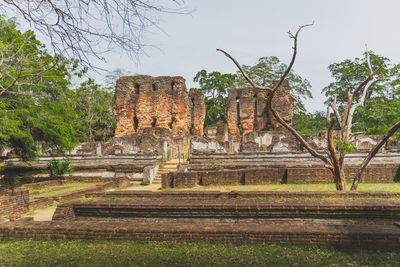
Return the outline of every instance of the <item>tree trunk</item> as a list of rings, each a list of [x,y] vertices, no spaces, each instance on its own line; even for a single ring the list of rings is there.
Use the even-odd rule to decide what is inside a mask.
[[[336,189],[340,191],[342,191],[346,190],[345,181],[345,175],[343,170],[341,169],[338,170],[340,171],[334,171],[337,169],[335,168],[333,172],[336,184]]]

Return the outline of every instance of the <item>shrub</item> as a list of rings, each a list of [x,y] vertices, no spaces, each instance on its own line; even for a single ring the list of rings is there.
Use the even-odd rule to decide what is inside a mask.
[[[61,176],[65,174],[69,174],[71,175],[73,171],[73,168],[70,163],[70,159],[68,158],[66,158],[62,160],[51,160],[47,165],[48,170],[49,168],[50,173],[50,177],[59,176]]]

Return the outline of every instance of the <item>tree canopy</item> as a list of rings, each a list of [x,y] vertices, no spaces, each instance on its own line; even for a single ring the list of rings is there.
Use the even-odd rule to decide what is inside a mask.
[[[205,126],[215,123],[220,122],[225,122],[225,115],[224,110],[226,103],[227,92],[227,88],[231,88],[235,86],[234,81],[237,75],[233,74],[222,74],[219,72],[210,72],[209,74],[206,70],[202,70],[197,73],[193,80],[199,83],[200,88],[192,88],[191,91],[203,91],[205,96],[206,114],[205,122]]]
[[[36,39],[35,35],[32,31],[20,32],[14,20],[7,20],[0,16],[0,52],[1,56],[0,67],[0,144],[10,145],[18,155],[25,159],[30,159],[37,155],[38,149],[35,143],[44,141],[47,146],[58,149],[65,148],[72,148],[77,136],[73,126],[76,116],[70,100],[73,93],[68,87],[70,83],[70,72],[76,68],[76,62],[70,61],[58,55],[52,56],[47,52],[43,44]]]
[[[395,122],[400,120],[400,89],[399,85],[400,81],[400,64],[393,64],[388,58],[381,56],[369,51],[371,65],[372,69],[376,69],[380,68],[376,76],[376,82],[371,86],[367,92],[366,99],[364,106],[357,109],[354,116],[354,131],[370,134],[384,134]],[[354,88],[362,82],[363,77],[368,76],[370,72],[365,55],[361,58],[349,59],[328,65],[328,69],[335,80],[322,90],[330,102],[336,96],[339,111],[344,109],[343,108],[347,103],[347,88]],[[358,101],[362,93],[361,91],[355,95],[354,101]]]

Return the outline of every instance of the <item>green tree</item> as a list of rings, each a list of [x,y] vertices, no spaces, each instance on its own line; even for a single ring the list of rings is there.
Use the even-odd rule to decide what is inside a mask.
[[[273,82],[279,79],[283,73],[287,69],[287,65],[281,62],[278,57],[274,56],[260,58],[254,66],[242,65],[242,69],[246,72],[253,81],[259,85],[264,86],[272,86]],[[304,105],[302,101],[308,98],[313,98],[310,90],[311,86],[310,82],[306,79],[297,74],[296,75],[292,69],[286,78],[290,85],[291,90],[291,94],[294,99],[295,103],[295,113],[306,112]],[[249,86],[249,85],[245,78],[238,72],[236,76],[235,83],[238,87]]]
[[[94,79],[89,79],[88,81],[81,83],[80,87],[75,92],[75,110],[79,117],[79,119],[75,126],[81,137],[82,141],[104,141],[110,138],[114,135],[115,126],[116,122],[112,110],[112,103],[114,95],[113,87],[104,87],[95,83]]]
[[[325,112],[320,111],[316,111],[313,113],[309,113],[305,112],[295,113],[293,117],[293,125],[294,127],[299,133],[304,134],[318,134],[321,130],[325,130],[326,128],[326,116]]]
[[[205,126],[215,123],[220,122],[225,122],[224,108],[226,104],[227,88],[231,88],[235,86],[234,81],[237,75],[231,74],[222,74],[219,72],[210,72],[209,74],[206,70],[202,70],[197,73],[193,80],[199,83],[200,88],[191,88],[191,91],[200,91],[204,92],[205,98],[206,111]]]
[[[376,75],[376,82],[372,84],[367,92],[364,105],[356,110],[353,120],[355,132],[362,132],[370,134],[384,134],[396,122],[400,120],[399,97],[400,89],[400,64],[395,65],[386,57],[375,54],[369,51],[371,68],[376,69],[380,67],[379,71]],[[335,80],[321,91],[327,96],[329,103],[336,97],[338,108],[342,113],[347,103],[347,88],[355,88],[370,72],[366,58],[365,53],[362,58],[349,59],[328,65],[328,69]],[[362,90],[354,96],[354,101],[358,102],[362,94]]]
[[[77,117],[71,105],[70,100],[73,93],[69,88],[70,72],[77,67],[77,62],[71,62],[58,55],[53,56],[47,53],[44,45],[38,41],[32,31],[22,32],[18,30],[15,20],[7,20],[0,15],[0,145],[7,145],[13,148],[14,152],[26,160],[34,158],[38,153],[37,142],[43,142],[43,148],[61,149],[72,148],[77,139],[73,124]]]

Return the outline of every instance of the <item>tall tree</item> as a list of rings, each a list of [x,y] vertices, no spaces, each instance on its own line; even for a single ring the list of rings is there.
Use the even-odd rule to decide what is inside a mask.
[[[263,86],[272,86],[273,82],[279,79],[283,72],[287,69],[287,65],[281,62],[278,57],[275,56],[261,57],[256,64],[252,66],[242,65],[243,69],[252,80],[256,83]],[[292,69],[288,74],[286,78],[290,85],[292,96],[295,102],[295,113],[305,112],[306,111],[302,100],[312,98],[312,94],[310,90],[311,86],[310,82],[306,79],[295,73]],[[236,76],[235,84],[240,87],[244,86],[248,86],[247,80],[238,72]]]
[[[202,70],[197,73],[193,80],[199,83],[200,88],[191,88],[191,91],[203,91],[205,96],[206,111],[205,126],[215,123],[220,122],[225,122],[225,117],[224,108],[226,104],[227,89],[235,86],[234,81],[237,75],[231,74],[222,74],[219,72],[212,72],[208,73],[206,70]]]
[[[384,134],[396,121],[400,120],[399,98],[400,64],[392,64],[388,58],[375,54],[371,51],[366,51],[362,58],[349,59],[328,65],[328,68],[335,81],[331,83],[323,89],[323,93],[327,96],[329,104],[335,99],[338,110],[342,112],[347,104],[348,96],[346,88],[353,88],[362,82],[362,77],[368,76],[370,72],[367,59],[369,57],[372,70],[380,67],[380,71],[376,75],[373,83],[366,92],[364,104],[356,109],[353,120],[354,122],[354,132],[362,132],[370,134]],[[354,101],[358,101],[362,96],[362,90],[354,96]]]
[[[361,83],[354,88],[347,89],[347,104],[342,115],[337,108],[335,98],[329,107],[327,112],[328,134],[328,138],[327,157],[315,150],[301,135],[293,126],[289,125],[271,105],[275,93],[289,73],[295,61],[297,53],[297,41],[300,30],[309,25],[302,25],[294,35],[289,32],[289,36],[294,40],[293,53],[290,64],[281,76],[279,80],[272,88],[260,85],[253,81],[236,60],[230,54],[220,49],[216,49],[233,61],[243,76],[249,83],[254,88],[268,91],[268,106],[273,115],[282,126],[286,128],[307,150],[313,156],[321,160],[326,168],[331,171],[335,179],[337,190],[345,190],[345,178],[344,169],[345,157],[351,148],[350,140],[352,133],[353,122],[352,120],[355,110],[363,104],[369,88],[375,83],[376,78],[374,77],[380,69],[372,70],[369,57],[366,58],[370,72],[367,78],[364,78]],[[366,167],[379,150],[387,141],[400,127],[400,120],[391,127],[373,149],[369,152],[367,156],[360,165],[358,171],[354,177],[351,189],[356,190],[361,177]],[[338,142],[334,143],[334,125],[337,118],[341,131]],[[330,117],[330,108],[334,109],[335,119]],[[360,99],[355,100],[355,96],[361,93]]]
[[[10,145],[18,155],[27,160],[36,156],[38,152],[37,142],[45,142],[46,146],[58,149],[71,148],[76,141],[76,133],[73,128],[73,123],[76,118],[76,114],[72,108],[70,101],[73,92],[68,88],[69,84],[70,72],[77,67],[77,62],[71,62],[58,55],[54,56],[48,54],[43,44],[38,41],[32,31],[20,32],[14,20],[6,20],[0,16],[0,145]]]
[[[84,141],[105,141],[112,137],[113,137],[116,123],[112,110],[112,104],[114,93],[112,87],[105,87],[98,84],[92,79],[89,79],[88,81],[81,83],[80,87],[75,92],[75,103],[74,108],[78,115],[79,119],[74,126]]]

